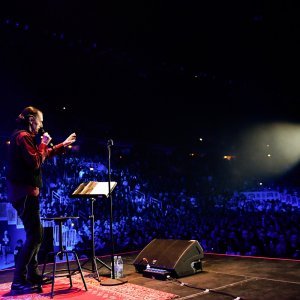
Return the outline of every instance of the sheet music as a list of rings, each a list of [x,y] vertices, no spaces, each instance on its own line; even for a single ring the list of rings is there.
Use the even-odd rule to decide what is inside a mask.
[[[87,183],[81,183],[78,187],[72,194],[72,196],[94,196],[105,195],[107,198],[109,195],[109,189],[108,182],[101,182],[91,181]],[[117,184],[117,182],[113,181],[110,183],[111,193]]]

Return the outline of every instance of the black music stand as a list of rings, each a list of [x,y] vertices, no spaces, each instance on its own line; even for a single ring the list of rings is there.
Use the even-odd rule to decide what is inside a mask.
[[[98,280],[100,283],[100,278],[97,265],[97,261],[111,271],[111,267],[98,258],[95,254],[94,235],[94,210],[93,206],[95,198],[104,196],[108,198],[114,188],[118,184],[115,182],[111,182],[110,187],[110,193],[108,187],[109,186],[107,182],[99,182],[91,181],[89,182],[80,184],[70,196],[75,198],[79,197],[84,198],[90,198],[91,206],[91,214],[89,217],[92,221],[91,228],[92,226],[92,254],[90,258],[81,265],[82,268],[92,271],[93,273],[96,272]],[[92,268],[91,270],[83,266],[90,261],[91,259],[92,264]]]

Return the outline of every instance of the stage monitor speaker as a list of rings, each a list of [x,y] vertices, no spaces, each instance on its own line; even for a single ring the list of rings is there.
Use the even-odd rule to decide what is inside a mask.
[[[165,270],[169,272],[174,277],[181,277],[191,275],[202,271],[202,260],[204,257],[203,249],[197,240],[185,240],[163,239],[153,239],[137,256],[133,263],[137,272],[143,272],[147,266],[151,268]]]
[[[45,262],[47,254],[54,251],[54,244],[53,227],[44,227],[43,230],[43,240],[40,249],[38,253],[38,260],[39,264]],[[53,262],[53,257],[49,257],[48,260],[48,262]]]

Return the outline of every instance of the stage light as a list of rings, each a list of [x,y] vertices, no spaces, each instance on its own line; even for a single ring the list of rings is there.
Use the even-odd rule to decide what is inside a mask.
[[[250,174],[256,176],[264,175],[267,176],[278,176],[282,175],[297,165],[300,161],[300,124],[285,123],[281,123],[276,123],[258,124],[253,126],[242,133],[237,147],[238,149],[239,165],[237,166],[241,172]],[[265,159],[266,156],[273,159]],[[272,153],[270,153],[270,149],[272,149]]]

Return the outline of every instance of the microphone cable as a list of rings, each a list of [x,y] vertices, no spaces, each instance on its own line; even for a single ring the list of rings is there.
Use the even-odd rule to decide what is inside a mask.
[[[229,293],[218,291],[212,289],[202,288],[194,286],[191,285],[180,281],[178,279],[174,278],[169,275],[167,275],[167,280],[169,280],[173,282],[177,283],[181,286],[185,286],[191,288],[203,291],[203,294],[208,293],[213,293],[222,295],[227,296],[233,298],[233,300],[246,300],[244,299],[236,296]]]

